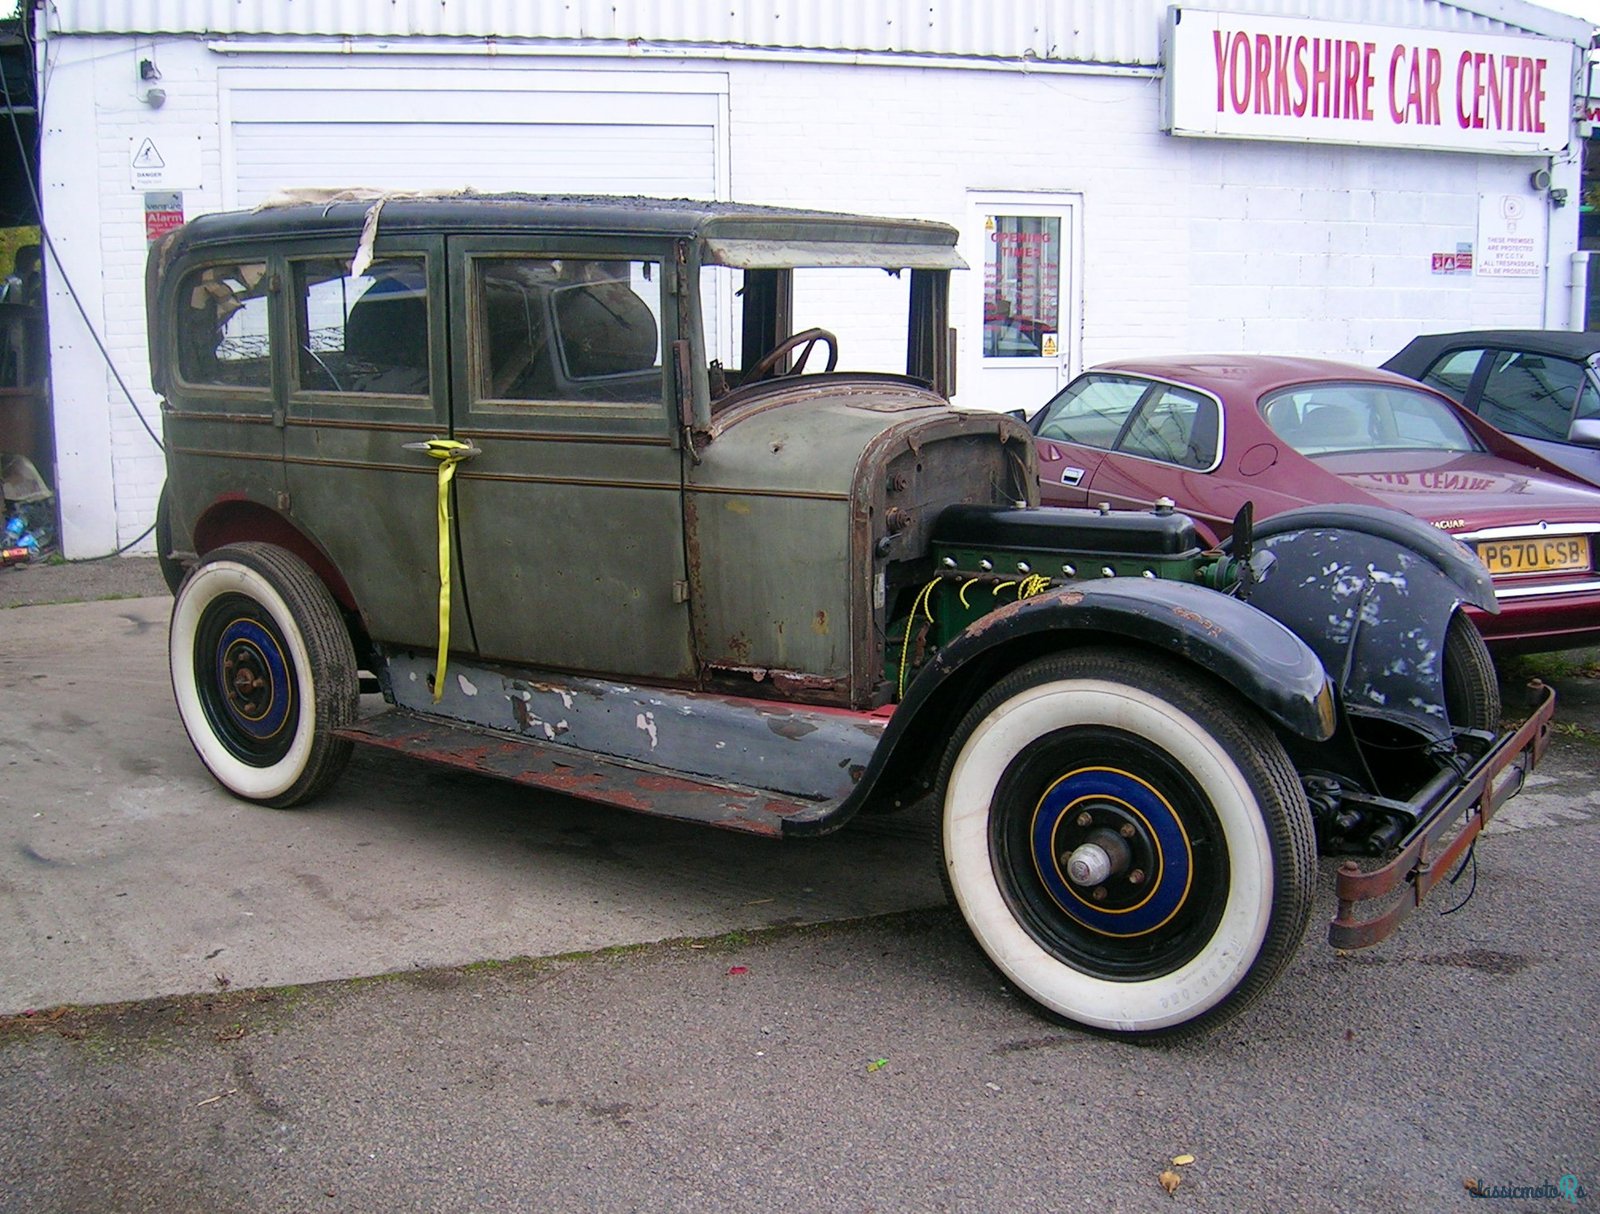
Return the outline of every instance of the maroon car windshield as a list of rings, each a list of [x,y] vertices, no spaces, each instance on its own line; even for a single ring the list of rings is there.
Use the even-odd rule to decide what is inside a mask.
[[[1472,452],[1483,450],[1477,440],[1445,403],[1429,395],[1399,386],[1352,383],[1328,383],[1295,386],[1264,399],[1262,413],[1269,426],[1299,453],[1310,456],[1378,450]]]

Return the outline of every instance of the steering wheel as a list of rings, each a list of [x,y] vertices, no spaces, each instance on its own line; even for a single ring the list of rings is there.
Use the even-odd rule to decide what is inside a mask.
[[[819,341],[826,343],[828,350],[828,360],[824,372],[832,372],[836,366],[838,358],[837,339],[831,332],[816,326],[792,335],[779,343],[776,347],[758,361],[743,377],[742,383],[754,383],[774,376],[778,365],[787,355],[798,347],[805,346],[796,365],[784,374],[788,376],[801,375],[813,349]]]

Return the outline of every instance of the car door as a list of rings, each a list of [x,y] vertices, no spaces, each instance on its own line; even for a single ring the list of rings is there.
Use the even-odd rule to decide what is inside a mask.
[[[1076,378],[1041,409],[1031,422],[1040,464],[1041,501],[1046,505],[1081,506],[1089,504],[1089,487],[1094,475],[1142,399],[1153,387],[1149,380],[1124,375],[1090,372]]]
[[[1568,448],[1573,421],[1580,413],[1580,397],[1586,410],[1594,407],[1595,390],[1584,364],[1577,360],[1523,350],[1492,349],[1488,353],[1468,405],[1486,421],[1559,463],[1571,453]]]
[[[408,234],[393,239],[379,236],[370,265],[354,265],[349,240],[310,243],[297,248],[284,259],[284,330],[290,334],[284,436],[285,477],[292,514],[325,551],[359,603],[367,631],[376,641],[431,650],[439,641],[439,600],[436,462],[417,447],[450,431],[445,325],[443,241],[439,238]],[[473,643],[463,600],[458,593],[451,602],[449,642],[451,649],[471,652]],[[453,554],[453,579],[459,587],[461,570]]]
[[[1216,536],[1225,535],[1236,512],[1249,495],[1242,486],[1210,476],[1221,460],[1221,411],[1217,400],[1202,392],[1159,382],[1143,395],[1135,412],[1117,436],[1112,449],[1093,471],[1088,488],[1092,500],[1109,502],[1114,508],[1149,509],[1159,498],[1169,497]]]
[[[678,336],[675,250],[669,241],[635,249],[605,238],[453,236],[448,241],[454,436],[476,451],[455,474],[455,528],[479,652],[487,659],[625,677],[689,681],[694,675],[683,535],[683,468],[672,386],[663,355]]]

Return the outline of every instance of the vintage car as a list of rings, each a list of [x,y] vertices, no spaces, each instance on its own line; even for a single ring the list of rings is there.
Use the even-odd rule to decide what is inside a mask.
[[[938,866],[977,942],[1003,975],[1050,1013],[1102,1031],[1152,1035],[1193,1030],[1232,1014],[1262,994],[1296,948],[1309,914],[1318,850],[1369,857],[1342,872],[1332,943],[1352,948],[1382,940],[1452,867],[1542,752],[1554,703],[1547,693],[1518,730],[1502,736],[1495,674],[1462,606],[1495,607],[1482,565],[1450,538],[1391,511],[1348,508],[1238,522],[1230,548],[1208,550],[1169,501],[1136,512],[1040,509],[1032,436],[1012,417],[953,409],[948,289],[958,233],[942,224],[681,200],[449,196],[341,197],[196,218],[152,249],[148,282],[152,364],[163,407],[168,473],[159,546],[177,575],[169,654],[179,712],[202,762],[236,796],[273,807],[298,806],[330,787],[357,743],[648,813],[768,835],[817,837],[861,814],[935,805]],[[387,709],[361,712],[362,685],[381,689]]]
[[[1227,537],[1235,514],[1248,501],[1256,519],[1314,503],[1358,503],[1402,510],[1470,545],[1490,572],[1500,610],[1492,615],[1467,609],[1493,653],[1504,654],[1577,648],[1600,643],[1600,489],[1567,473],[1433,391],[1389,372],[1326,360],[1258,355],[1149,357],[1094,367],[1066,386],[1030,421],[1039,444],[1042,501],[1056,506],[1108,502],[1122,509],[1168,495],[1213,540]]]

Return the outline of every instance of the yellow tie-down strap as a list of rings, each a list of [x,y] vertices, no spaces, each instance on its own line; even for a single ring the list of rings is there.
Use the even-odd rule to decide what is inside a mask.
[[[437,510],[439,585],[438,628],[438,648],[432,695],[433,702],[438,703],[442,699],[448,656],[450,631],[451,569],[450,537],[451,533],[450,498],[449,489],[457,464],[478,451],[469,444],[450,439],[432,439],[421,445],[427,454],[439,461],[437,481]]]

